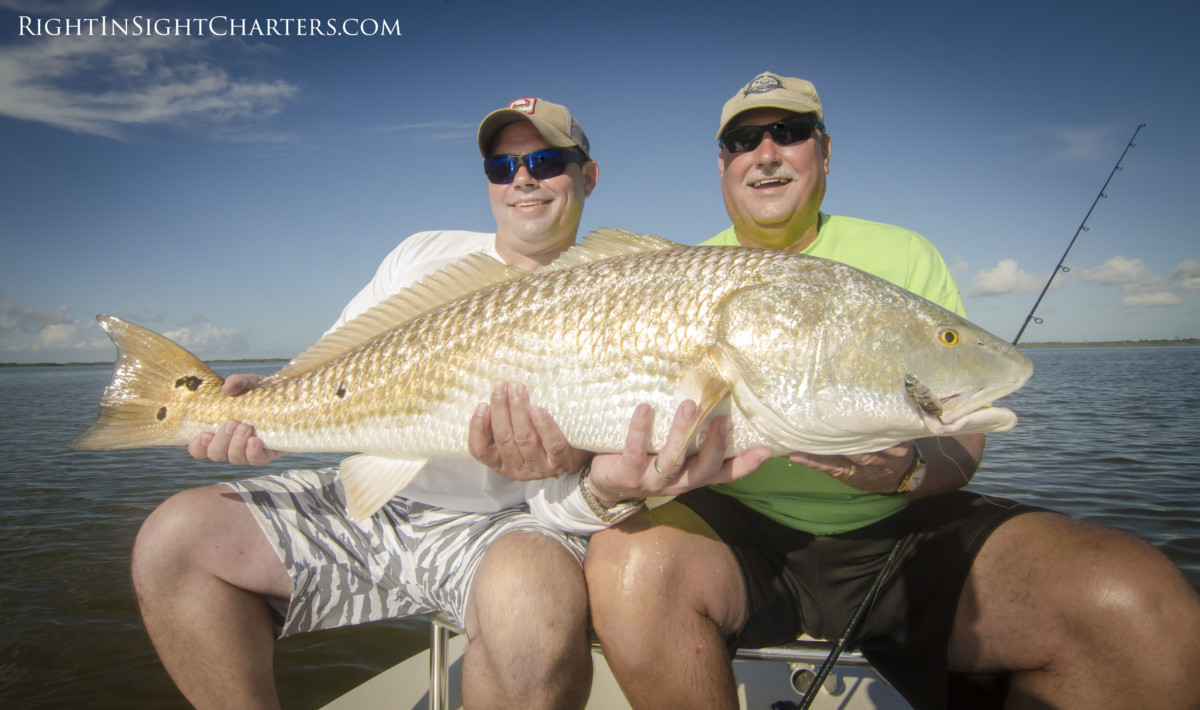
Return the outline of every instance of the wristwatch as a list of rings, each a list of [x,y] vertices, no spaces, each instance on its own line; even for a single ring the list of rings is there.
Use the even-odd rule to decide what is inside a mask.
[[[587,483],[590,466],[590,462],[581,471],[579,479],[579,487],[582,498],[590,511],[602,522],[608,524],[618,522],[629,516],[642,507],[644,500],[640,499],[630,499],[619,501],[611,507],[606,507],[597,499]]]
[[[926,463],[920,451],[914,442],[913,448],[914,454],[914,460],[910,467],[902,477],[895,491],[894,495],[898,495],[915,491],[923,482],[926,475]]]

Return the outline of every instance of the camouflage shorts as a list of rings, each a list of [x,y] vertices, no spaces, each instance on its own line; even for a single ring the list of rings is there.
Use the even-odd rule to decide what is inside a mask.
[[[316,470],[295,470],[226,484],[239,493],[279,555],[293,583],[291,600],[272,600],[277,636],[441,611],[450,614],[459,626],[463,626],[468,592],[475,571],[489,546],[508,532],[531,531],[556,539],[582,563],[587,541],[551,528],[531,515],[525,505],[487,514],[459,512],[396,497],[368,520],[358,524],[346,518],[345,496],[335,468]]]

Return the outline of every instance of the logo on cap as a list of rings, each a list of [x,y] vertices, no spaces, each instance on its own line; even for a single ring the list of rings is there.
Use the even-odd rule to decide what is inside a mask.
[[[743,95],[748,96],[752,94],[757,94],[766,93],[778,89],[783,89],[782,81],[778,76],[764,72],[753,79],[743,90]]]
[[[537,100],[535,97],[524,97],[513,100],[509,105],[508,108],[522,111],[528,114],[534,114]]]

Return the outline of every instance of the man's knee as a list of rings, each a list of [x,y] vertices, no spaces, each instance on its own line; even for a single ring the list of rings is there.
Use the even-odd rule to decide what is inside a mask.
[[[1175,566],[1160,552],[1148,543],[1125,531],[1066,518],[1063,523],[1070,537],[1070,555],[1056,561],[1065,568],[1060,573],[1076,583],[1057,588],[1066,593],[1059,598],[1060,610],[1065,614],[1077,615],[1092,625],[1104,627],[1126,626],[1126,633],[1137,633],[1136,629],[1151,623],[1171,624],[1181,611],[1185,617],[1195,619],[1196,595]]]
[[[133,581],[140,598],[151,592],[193,583],[198,575],[217,577],[242,588],[280,595],[290,593],[290,582],[278,557],[240,496],[227,486],[215,485],[185,490],[167,499],[144,521],[135,541],[131,562]]]
[[[1086,575],[1082,609],[1090,626],[1118,632],[1128,642],[1176,655],[1182,654],[1195,662],[1200,660],[1200,598],[1181,573],[1163,554],[1148,543],[1124,531],[1101,528],[1095,539],[1096,548],[1104,563]]]
[[[956,632],[977,625],[985,647],[1000,654],[984,653],[983,657],[1016,668],[1042,667],[1060,659],[1087,659],[1088,663],[1133,663],[1133,658],[1162,656],[1154,648],[1164,644],[1173,648],[1182,644],[1191,648],[1183,654],[1193,658],[1200,648],[1194,640],[1200,621],[1200,599],[1165,556],[1145,542],[1123,531],[1054,514],[1033,514],[1016,517],[995,531],[972,568],[971,580],[960,604]],[[997,645],[996,639],[1015,639],[1016,645]],[[969,643],[959,649],[974,648]]]
[[[646,522],[647,513],[644,511],[622,524],[593,534],[590,540],[584,567],[593,622],[599,628],[607,625],[610,615],[619,616],[622,610],[636,615],[638,598],[652,590],[666,586],[670,572],[665,565],[654,563],[647,551],[655,549],[662,532]]]
[[[585,565],[593,623],[599,635],[608,642],[623,630],[644,635],[647,623],[658,625],[668,616],[702,617],[715,623],[727,634],[744,624],[745,605],[744,587],[739,567],[731,551],[699,516],[681,504],[669,503],[662,507],[642,512],[618,526],[592,536]]]
[[[506,535],[495,542],[484,555],[472,581],[466,619],[469,633],[480,633],[490,629],[506,636],[523,635],[544,635],[551,632],[562,636],[578,635],[586,632],[587,594],[581,566],[575,555],[555,539],[535,532],[517,531]]]
[[[170,575],[176,567],[189,559],[188,550],[202,534],[198,529],[203,523],[205,510],[211,506],[210,497],[217,493],[211,487],[185,490],[172,496],[158,506],[143,523],[135,540],[131,561],[135,586],[141,586],[158,577]]]
[[[493,544],[485,554],[473,581],[468,602],[466,625],[469,638],[468,660],[473,666],[494,670],[493,681],[519,686],[529,683],[541,683],[558,675],[575,676],[590,667],[587,628],[587,595],[581,567],[575,555],[554,539],[538,533],[521,531],[508,534]]]

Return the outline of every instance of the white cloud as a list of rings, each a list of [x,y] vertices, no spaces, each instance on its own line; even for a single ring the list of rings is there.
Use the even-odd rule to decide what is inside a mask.
[[[1020,269],[1015,259],[1002,259],[994,269],[978,271],[968,284],[968,294],[974,296],[993,296],[1011,293],[1036,292],[1044,286],[1045,278],[1031,274]]]
[[[80,341],[80,323],[69,316],[67,306],[62,305],[49,309],[20,304],[0,294],[0,357],[7,359],[46,361],[62,361],[76,359],[80,351],[86,351],[101,358],[108,358],[107,338],[98,339],[93,338],[86,342]]]
[[[68,323],[59,323],[48,325],[39,333],[39,347],[52,348],[67,347],[71,345],[75,335],[79,328],[78,324],[74,322]]]
[[[75,360],[102,361],[111,359],[113,354],[111,342],[89,317],[85,324],[69,316],[66,305],[45,309],[18,304],[0,294],[0,360],[10,360],[46,362]],[[193,317],[186,326],[162,334],[204,359],[225,358],[245,358],[249,350],[250,335],[247,331],[217,327],[202,317]],[[151,316],[137,319],[141,325],[158,319]]]
[[[210,359],[220,357],[244,357],[248,349],[248,336],[246,332],[231,328],[219,328],[210,323],[205,322],[186,326],[176,330],[161,334],[203,359]]]
[[[0,7],[17,13],[29,15],[41,15],[71,17],[80,16],[91,16],[110,4],[110,0],[0,0]]]
[[[1123,282],[1121,305],[1129,307],[1155,307],[1179,305],[1183,302],[1181,298],[1170,291],[1165,279],[1146,270],[1143,276],[1135,282]]]
[[[957,279],[965,275],[969,270],[969,264],[960,254],[954,254],[948,265],[952,275]]]
[[[1144,281],[1153,276],[1141,259],[1127,259],[1120,254],[1105,262],[1102,266],[1082,272],[1079,278],[1085,282],[1099,283],[1107,285],[1117,285],[1132,284]]]
[[[1114,130],[1112,126],[1079,126],[1075,127],[1050,127],[1048,131],[1056,145],[1052,150],[1051,159],[1057,162],[1090,162],[1107,156],[1112,152],[1113,142],[1111,137]]]
[[[1159,307],[1180,305],[1184,301],[1170,289],[1173,284],[1185,289],[1189,283],[1200,286],[1200,264],[1192,260],[1185,261],[1176,267],[1169,280],[1152,272],[1141,259],[1130,259],[1118,254],[1098,267],[1081,272],[1079,278],[1082,282],[1121,287],[1121,305],[1127,307]]]
[[[76,323],[67,314],[67,306],[61,305],[49,310],[41,309],[32,306],[20,305],[0,294],[0,338],[20,333],[39,334],[49,327]]]
[[[214,56],[218,41],[223,50],[248,49],[235,39],[153,35],[133,36],[68,36],[34,37],[0,49],[0,115],[49,124],[75,132],[118,138],[133,126],[209,127],[268,117],[278,112],[298,93],[297,87],[285,81],[237,77],[215,64],[224,61]]]
[[[1123,292],[1121,302],[1122,306],[1133,307],[1151,307],[1174,306],[1183,303],[1182,299],[1176,295],[1161,288],[1145,287],[1127,287]]]
[[[1193,259],[1187,259],[1174,268],[1169,278],[1172,283],[1185,290],[1192,291],[1200,291],[1200,261]]]

